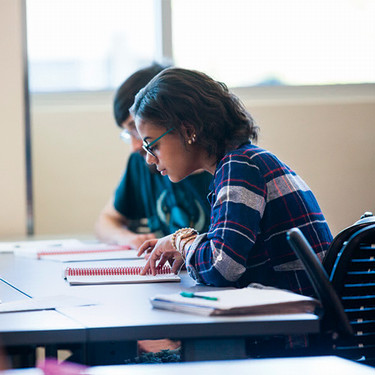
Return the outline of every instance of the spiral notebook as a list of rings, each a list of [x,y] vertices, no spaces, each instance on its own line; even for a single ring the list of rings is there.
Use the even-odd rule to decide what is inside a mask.
[[[46,260],[61,262],[87,261],[96,260],[128,259],[139,259],[136,250],[130,250],[130,246],[111,245],[100,243],[87,243],[79,242],[74,244],[66,246],[67,245],[48,247],[22,248],[14,250],[14,254],[17,256],[27,257],[35,259]]]
[[[106,284],[137,283],[166,282],[180,282],[180,277],[172,272],[169,265],[157,268],[157,273],[154,277],[150,271],[145,275],[140,275],[145,263],[140,264],[133,263],[137,265],[109,265],[96,267],[91,265],[85,266],[70,266],[65,269],[64,274],[65,279],[72,285]]]

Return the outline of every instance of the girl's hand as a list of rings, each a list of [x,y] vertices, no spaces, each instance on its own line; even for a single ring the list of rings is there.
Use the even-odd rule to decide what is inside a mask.
[[[163,266],[168,260],[172,267],[172,272],[177,273],[181,267],[184,261],[180,253],[173,248],[171,240],[172,235],[170,235],[156,240],[148,240],[143,243],[140,247],[138,251],[138,256],[139,256],[146,252],[149,253],[147,262],[144,268],[141,273],[141,275],[145,275],[149,269],[153,275],[155,277],[157,268]]]
[[[136,234],[127,237],[126,241],[123,242],[127,244],[133,249],[137,249],[146,241],[150,239],[156,239],[155,234],[151,233],[147,234]]]

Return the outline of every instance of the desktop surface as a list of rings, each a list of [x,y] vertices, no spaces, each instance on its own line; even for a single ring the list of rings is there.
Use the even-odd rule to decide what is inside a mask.
[[[204,316],[161,310],[152,308],[149,299],[157,294],[177,293],[183,290],[193,292],[215,290],[219,288],[196,284],[185,272],[181,273],[181,283],[120,284],[110,285],[90,285],[70,286],[63,278],[64,263],[19,257],[4,252],[0,257],[0,287],[8,290],[4,302],[14,300],[19,296],[24,299],[65,295],[91,300],[94,304],[89,306],[59,307],[55,310],[22,312],[3,314],[0,324],[0,334],[6,346],[25,344],[61,344],[69,342],[76,343],[80,342],[91,347],[99,346],[109,342],[121,344],[127,342],[135,346],[137,340],[148,339],[169,338],[183,340],[185,360],[218,359],[219,354],[214,345],[222,345],[223,351],[228,351],[228,358],[245,358],[245,337],[271,335],[287,335],[313,333],[318,333],[320,328],[319,318],[312,314],[297,314],[245,316],[228,316],[222,317]],[[202,347],[206,353],[202,355]]]

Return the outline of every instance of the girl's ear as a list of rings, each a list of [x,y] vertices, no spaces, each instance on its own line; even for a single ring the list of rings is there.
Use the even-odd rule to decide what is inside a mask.
[[[191,144],[193,142],[189,142],[189,140],[195,142],[196,134],[195,128],[190,124],[186,122],[183,122],[181,128],[181,132],[186,142]]]

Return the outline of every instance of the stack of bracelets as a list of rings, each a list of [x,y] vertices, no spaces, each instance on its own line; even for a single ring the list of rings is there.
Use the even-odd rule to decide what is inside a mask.
[[[186,244],[196,237],[198,233],[195,229],[191,228],[181,228],[172,234],[172,238],[171,239],[172,245],[175,250],[180,253],[184,261],[185,261],[185,254],[184,252]],[[181,245],[181,241],[184,240],[182,248]]]

